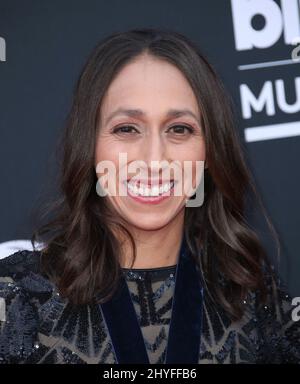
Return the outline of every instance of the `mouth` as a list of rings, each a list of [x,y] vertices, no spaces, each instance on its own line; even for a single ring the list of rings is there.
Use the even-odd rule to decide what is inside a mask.
[[[174,186],[174,180],[166,181],[165,182],[153,181],[146,182],[142,180],[135,181],[131,181],[127,180],[126,183],[128,190],[133,194],[138,196],[149,197],[153,197],[157,196],[162,195],[169,192]]]
[[[172,191],[177,181],[172,180],[166,181],[147,181],[139,180],[135,181],[125,180],[125,184],[130,195],[142,198],[156,198],[169,196],[170,191]]]

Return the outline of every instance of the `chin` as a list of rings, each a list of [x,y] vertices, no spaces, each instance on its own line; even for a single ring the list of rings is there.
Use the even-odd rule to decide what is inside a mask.
[[[161,218],[157,218],[155,221],[155,219],[151,220],[146,220],[140,221],[134,220],[130,221],[130,225],[131,225],[140,230],[147,231],[153,231],[158,230],[166,226],[172,220],[161,220]]]
[[[171,206],[167,207],[159,206],[160,205],[152,206],[130,207],[122,201],[118,200],[114,200],[113,203],[115,209],[120,217],[128,223],[128,225],[136,228],[140,230],[147,230],[149,231],[158,230],[170,224],[182,209],[185,205],[185,201],[177,201]]]
[[[162,212],[163,211],[152,213],[144,213],[134,212],[136,213],[131,212],[128,214],[122,216],[126,221],[130,225],[140,230],[151,231],[158,230],[166,226],[171,223],[173,219],[177,216],[178,212],[176,211]]]

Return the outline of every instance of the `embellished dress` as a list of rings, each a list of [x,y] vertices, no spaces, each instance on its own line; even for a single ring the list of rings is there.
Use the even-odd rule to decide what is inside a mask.
[[[61,298],[55,287],[40,271],[40,251],[22,250],[0,260],[0,304],[5,307],[5,319],[0,319],[0,362],[6,364],[117,364],[112,341],[98,304],[75,306]],[[239,321],[232,321],[221,307],[217,306],[204,290],[201,337],[198,364],[213,363],[217,364],[230,363],[300,363],[300,321],[293,320],[291,298],[278,282],[275,287],[270,283],[269,290],[275,292],[276,299],[270,299],[265,306],[259,307],[254,293],[244,302],[245,314]],[[122,269],[130,294],[142,333],[150,364],[165,363],[166,352],[175,282],[176,265],[168,267],[145,269]]]

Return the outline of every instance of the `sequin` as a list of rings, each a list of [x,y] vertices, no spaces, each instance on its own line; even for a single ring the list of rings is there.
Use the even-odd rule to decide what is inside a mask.
[[[75,307],[61,297],[52,283],[41,275],[38,270],[38,254],[30,251],[20,251],[0,261],[0,277],[11,278],[13,282],[0,282],[0,296],[6,300],[7,320],[0,330],[0,363],[67,364],[113,364],[117,363],[112,343],[99,306],[95,304]],[[276,281],[276,292],[273,291],[272,281],[266,276],[269,288],[268,302],[264,305],[259,307],[256,292],[251,292],[242,302],[245,306],[245,315],[238,321],[232,321],[221,307],[212,301],[209,295],[204,291],[203,323],[199,356],[199,364],[206,363],[224,364],[229,363],[300,363],[300,322],[293,322],[291,300],[280,280]],[[145,343],[150,362],[161,364],[165,363],[166,351],[175,283],[175,269],[171,267],[163,270],[139,271],[124,271]]]

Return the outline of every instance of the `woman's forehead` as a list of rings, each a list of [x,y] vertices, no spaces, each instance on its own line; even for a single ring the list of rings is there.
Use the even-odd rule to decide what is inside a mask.
[[[111,95],[118,96],[120,91],[125,94],[130,94],[133,90],[142,92],[146,94],[148,92],[159,92],[157,93],[172,91],[170,92],[178,91],[179,93],[193,93],[192,89],[186,78],[177,67],[163,60],[152,60],[150,58],[146,65],[143,58],[138,61],[125,65],[125,66],[112,81],[108,89],[107,93]]]
[[[152,111],[156,111],[161,110],[161,114],[163,114],[171,109],[186,110],[190,110],[199,117],[198,103],[191,87],[180,71],[167,63],[169,70],[165,71],[165,62],[160,63],[154,61],[148,66],[144,66],[143,64],[135,63],[128,64],[118,75],[112,82],[107,91],[102,103],[102,112],[105,119],[116,109],[125,109],[142,110],[146,115],[150,115]],[[157,68],[161,64],[163,67],[161,73],[159,68]],[[151,66],[157,67],[152,71]]]

